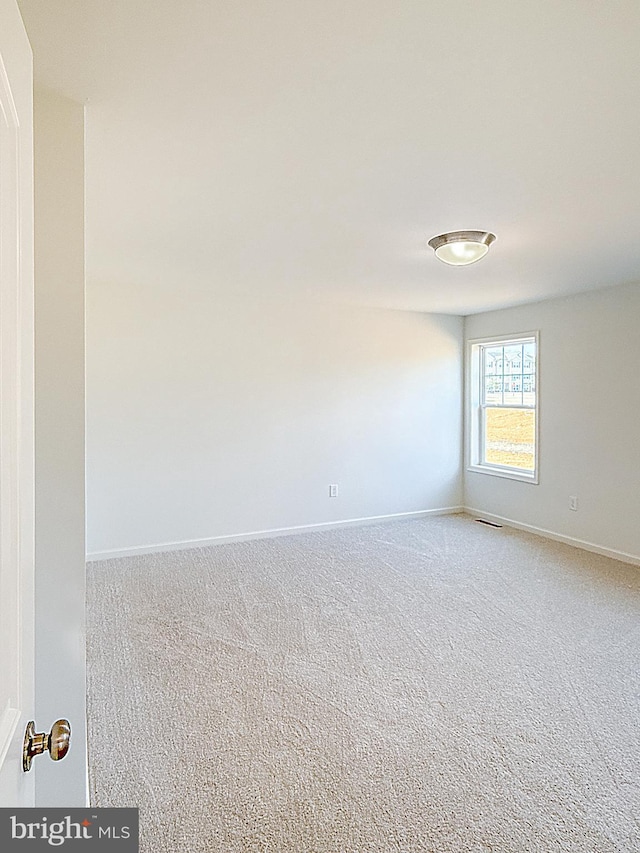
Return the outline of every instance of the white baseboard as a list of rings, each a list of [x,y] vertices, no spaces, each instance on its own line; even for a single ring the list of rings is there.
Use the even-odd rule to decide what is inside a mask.
[[[326,530],[344,527],[372,524],[383,521],[462,513],[466,510],[461,506],[441,508],[342,520],[281,528],[262,530],[200,539],[140,546],[87,553],[87,562],[124,557],[204,547],[223,544],[304,533],[319,530]]]
[[[640,565],[640,556],[605,547],[599,545],[542,528],[520,522],[470,507],[465,507],[464,512],[473,516],[550,539],[604,556],[635,565]]]

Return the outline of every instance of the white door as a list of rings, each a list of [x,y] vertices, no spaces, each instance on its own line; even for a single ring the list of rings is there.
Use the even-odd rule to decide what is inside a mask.
[[[34,774],[22,772],[22,746],[27,722],[34,717],[34,509],[33,374],[34,352],[33,325],[33,230],[32,63],[31,51],[15,0],[0,0],[0,806],[31,806],[34,798]]]

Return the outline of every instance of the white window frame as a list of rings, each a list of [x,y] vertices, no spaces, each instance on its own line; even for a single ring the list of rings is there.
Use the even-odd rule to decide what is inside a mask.
[[[539,421],[540,401],[539,368],[540,363],[539,330],[520,333],[473,339],[468,341],[467,362],[467,415],[466,419],[467,469],[469,471],[535,484],[539,483]],[[533,409],[535,416],[534,470],[530,471],[510,466],[503,466],[482,461],[484,457],[484,431],[483,427],[484,407],[482,403],[482,375],[481,362],[484,348],[492,345],[503,346],[511,344],[519,344],[531,340],[535,342],[536,357],[535,364],[535,406],[511,406],[507,408],[522,408]]]

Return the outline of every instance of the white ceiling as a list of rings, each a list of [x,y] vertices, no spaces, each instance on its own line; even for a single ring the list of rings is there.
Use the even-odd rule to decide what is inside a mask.
[[[640,279],[640,2],[631,0],[335,0],[19,0],[34,50],[37,82],[87,103],[87,232],[89,280],[110,283],[135,283],[275,298],[304,297],[414,310],[466,314]],[[464,268],[445,267],[425,244],[432,235],[466,227],[495,231],[498,239],[483,262]]]

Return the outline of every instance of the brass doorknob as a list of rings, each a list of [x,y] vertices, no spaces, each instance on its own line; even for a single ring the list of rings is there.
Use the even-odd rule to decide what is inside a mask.
[[[33,757],[48,750],[52,760],[60,760],[65,757],[69,749],[71,732],[70,722],[62,718],[54,723],[49,734],[35,732],[35,723],[31,720],[27,725],[23,748],[23,769],[26,773],[30,770]]]

